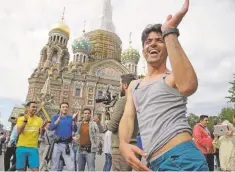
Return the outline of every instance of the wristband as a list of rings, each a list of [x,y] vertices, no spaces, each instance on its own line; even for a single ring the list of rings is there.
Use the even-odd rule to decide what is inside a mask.
[[[178,37],[180,35],[179,30],[176,28],[169,28],[165,30],[162,34],[163,40],[165,37],[166,36],[170,34],[176,34]]]

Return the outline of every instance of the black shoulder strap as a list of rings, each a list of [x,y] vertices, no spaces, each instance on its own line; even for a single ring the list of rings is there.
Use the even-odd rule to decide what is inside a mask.
[[[49,145],[51,145],[50,141],[48,137],[47,132],[45,132],[48,142]]]

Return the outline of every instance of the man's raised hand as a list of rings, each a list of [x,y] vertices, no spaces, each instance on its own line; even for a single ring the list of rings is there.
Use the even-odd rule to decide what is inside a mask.
[[[186,14],[188,10],[189,6],[189,0],[185,0],[185,2],[181,10],[178,12],[173,16],[172,15],[168,15],[166,22],[163,24],[161,29],[163,33],[166,29],[171,28],[177,28],[178,24],[179,25],[183,18]]]
[[[78,115],[78,111],[74,113],[72,119],[75,119]]]

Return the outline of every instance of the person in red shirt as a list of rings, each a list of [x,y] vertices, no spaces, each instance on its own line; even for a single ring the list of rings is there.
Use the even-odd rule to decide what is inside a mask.
[[[208,164],[209,170],[210,171],[214,171],[214,157],[213,152],[214,154],[215,150],[212,144],[213,140],[210,132],[207,128],[207,126],[209,122],[208,116],[206,115],[201,115],[200,117],[200,121],[194,127],[193,132],[194,140],[196,145],[201,151],[205,156]]]

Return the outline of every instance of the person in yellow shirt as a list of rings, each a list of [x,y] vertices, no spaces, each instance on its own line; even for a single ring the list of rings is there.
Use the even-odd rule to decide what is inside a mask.
[[[36,102],[31,101],[26,104],[26,106],[27,114],[21,117],[17,120],[17,131],[19,135],[16,152],[16,169],[20,171],[24,171],[26,166],[26,162],[28,159],[29,168],[33,171],[38,171],[39,165],[38,141],[39,134],[41,129],[43,125],[43,121],[40,117],[36,116],[37,106]]]

